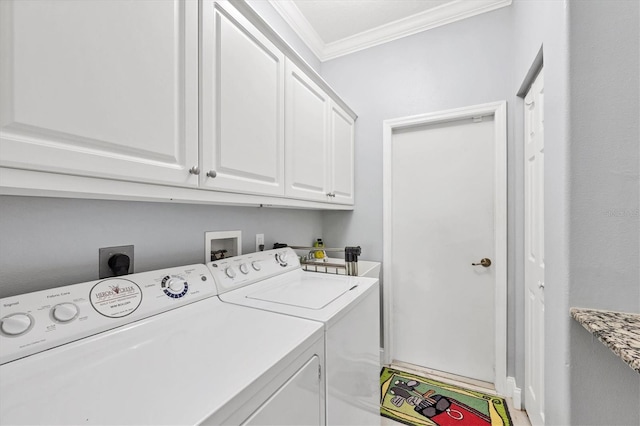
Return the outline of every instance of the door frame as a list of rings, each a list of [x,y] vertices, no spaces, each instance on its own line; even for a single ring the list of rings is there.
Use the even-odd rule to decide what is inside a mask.
[[[388,364],[393,360],[392,346],[393,338],[391,334],[393,309],[393,288],[392,275],[394,262],[391,248],[393,239],[392,230],[392,204],[393,200],[392,187],[393,166],[392,157],[392,146],[393,132],[397,130],[456,120],[490,115],[494,117],[495,199],[494,205],[495,271],[496,282],[494,295],[495,307],[495,362],[495,375],[494,384],[497,392],[504,395],[507,389],[507,239],[507,101],[489,103],[411,116],[385,120],[383,122],[383,280],[383,339],[384,347],[382,357],[383,363]]]

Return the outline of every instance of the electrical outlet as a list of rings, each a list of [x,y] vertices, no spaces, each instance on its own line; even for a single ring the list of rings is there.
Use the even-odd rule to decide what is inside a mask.
[[[99,251],[99,279],[116,276],[109,266],[109,259],[113,256],[119,254],[123,254],[129,257],[130,263],[129,262],[128,274],[134,273],[134,245],[127,245],[125,246],[119,246],[100,248]]]
[[[256,246],[255,250],[256,252],[261,251],[261,247],[259,246],[262,246],[262,250],[264,250],[264,234],[256,234]]]

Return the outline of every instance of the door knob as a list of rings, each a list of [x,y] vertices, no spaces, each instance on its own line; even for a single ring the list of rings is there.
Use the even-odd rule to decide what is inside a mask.
[[[484,258],[478,263],[472,263],[472,266],[478,266],[489,267],[492,263],[490,259],[488,258]]]
[[[199,175],[200,171],[200,170],[198,166],[194,166],[189,169],[189,173],[195,175]]]
[[[206,176],[210,178],[215,178],[217,176],[217,172],[215,170],[211,170],[207,172]]]

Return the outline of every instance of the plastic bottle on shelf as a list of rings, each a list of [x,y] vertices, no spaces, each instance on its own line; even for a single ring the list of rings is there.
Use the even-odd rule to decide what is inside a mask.
[[[325,257],[325,253],[322,249],[324,248],[324,244],[321,238],[318,238],[313,244],[314,249],[315,248],[319,248],[321,250],[316,250],[314,254],[316,259],[322,259]]]

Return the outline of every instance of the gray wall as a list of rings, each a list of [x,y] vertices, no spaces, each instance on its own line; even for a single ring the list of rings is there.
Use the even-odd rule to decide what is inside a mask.
[[[636,1],[573,1],[569,3],[570,35],[570,124],[571,134],[569,171],[570,240],[569,253],[570,276],[569,305],[640,313],[640,219],[638,215],[640,186],[640,3]],[[571,420],[574,424],[605,424],[640,425],[640,376],[629,368],[577,324],[572,321],[569,345],[570,356]],[[603,402],[602,395],[608,395],[607,409],[597,409]]]
[[[322,235],[321,224],[321,212],[304,210],[213,206],[179,204],[1,196],[0,204],[0,297],[52,287],[98,279],[98,248],[131,244],[135,246],[135,271],[139,272],[194,263],[202,263],[204,259],[204,235],[205,231],[242,230],[243,253],[255,251],[255,233],[264,233],[267,249],[276,241],[305,245]]]
[[[508,100],[508,116],[513,117],[513,102],[516,92],[513,88],[512,63],[513,46],[510,7],[498,10],[338,58],[322,64],[322,75],[358,114],[356,126],[356,207],[354,212],[328,212],[324,214],[323,231],[325,239],[333,245],[360,244],[363,250],[363,259],[382,260],[382,121],[388,119],[502,100]],[[508,266],[508,375],[516,376],[515,365],[515,278],[514,257],[510,255]],[[514,175],[517,168],[514,148],[509,142],[508,153],[508,196],[511,201],[517,196]],[[509,202],[508,253],[515,253],[515,203]],[[517,382],[522,383],[522,375]]]

